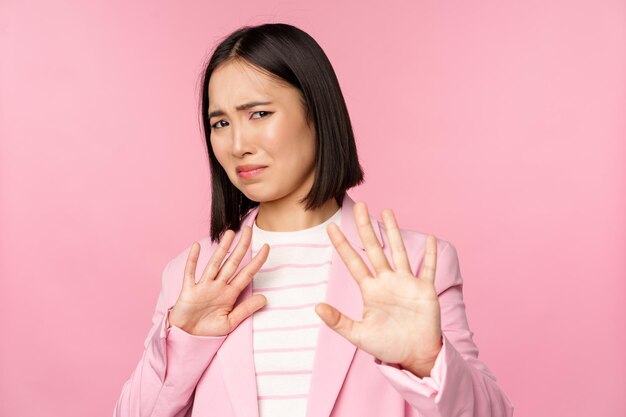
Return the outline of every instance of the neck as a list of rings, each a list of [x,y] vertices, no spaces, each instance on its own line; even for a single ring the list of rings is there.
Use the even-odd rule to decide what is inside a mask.
[[[264,230],[280,232],[295,231],[301,230],[313,227],[322,223],[330,218],[339,208],[339,206],[333,197],[324,203],[324,205],[316,209],[305,211],[302,205],[296,204],[288,204],[284,202],[265,202],[260,204],[255,222],[258,227]]]

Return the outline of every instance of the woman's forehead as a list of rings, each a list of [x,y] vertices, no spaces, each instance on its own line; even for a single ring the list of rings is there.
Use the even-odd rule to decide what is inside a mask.
[[[290,101],[297,97],[297,89],[285,84],[247,64],[232,62],[219,67],[213,72],[209,81],[208,92],[211,111],[216,109],[233,108],[252,102],[270,102],[277,104]]]

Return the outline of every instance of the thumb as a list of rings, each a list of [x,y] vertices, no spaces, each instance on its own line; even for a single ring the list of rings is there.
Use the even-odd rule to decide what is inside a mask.
[[[355,322],[330,305],[325,303],[320,303],[315,306],[315,311],[325,324],[329,326],[333,330],[358,347],[358,345],[354,339],[353,334],[355,326]]]

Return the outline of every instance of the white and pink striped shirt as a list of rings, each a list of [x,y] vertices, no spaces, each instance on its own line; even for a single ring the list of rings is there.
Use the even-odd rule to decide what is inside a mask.
[[[268,259],[252,280],[253,294],[264,294],[268,302],[265,307],[253,315],[253,346],[260,417],[305,416],[309,394],[313,363],[319,330],[324,324],[314,310],[316,304],[325,301],[327,285],[334,248],[326,231],[327,225],[332,222],[340,225],[341,207],[331,217],[324,222],[311,228],[289,232],[277,232],[261,230],[254,221],[251,248],[253,257],[264,243],[268,243],[270,247]]]

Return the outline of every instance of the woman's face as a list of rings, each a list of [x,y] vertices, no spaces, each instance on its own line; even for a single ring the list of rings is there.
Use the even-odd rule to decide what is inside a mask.
[[[232,61],[217,68],[212,74],[208,88],[211,131],[211,144],[214,154],[233,184],[251,201],[266,202],[279,200],[294,201],[305,196],[313,185],[314,177],[316,142],[313,124],[307,124],[298,89],[280,83],[243,62]],[[257,173],[239,173],[238,168],[245,165],[260,165],[265,167]]]

